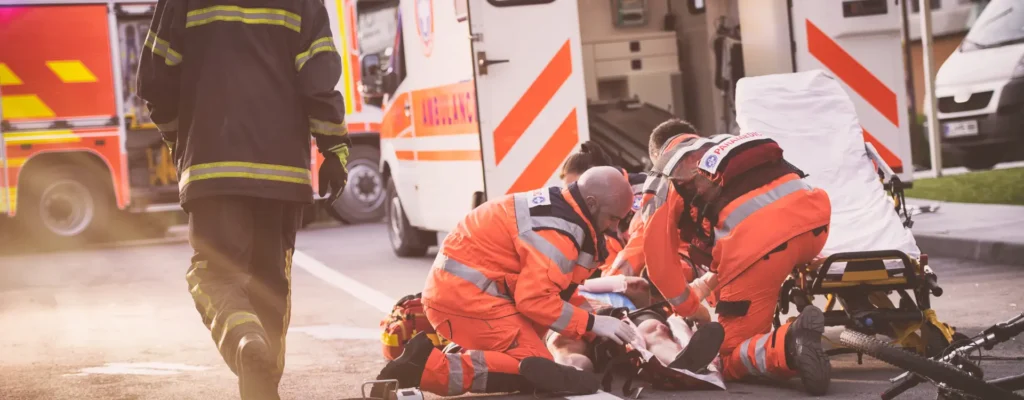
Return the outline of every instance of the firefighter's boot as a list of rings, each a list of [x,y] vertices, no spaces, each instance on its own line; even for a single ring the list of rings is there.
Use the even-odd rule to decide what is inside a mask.
[[[719,353],[725,335],[723,327],[718,322],[710,322],[701,325],[694,333],[686,347],[669,366],[671,368],[685,370],[696,373],[707,367],[715,358]]]
[[[375,380],[398,380],[398,388],[406,388],[419,387],[426,364],[431,354],[435,349],[434,345],[424,332],[420,332],[407,343],[402,354],[384,367]],[[387,384],[377,383],[372,387],[370,397],[378,399],[387,399]]]
[[[236,369],[238,377],[240,396],[242,400],[279,400],[277,385],[278,380],[274,377],[274,371],[276,367],[276,363],[271,355],[269,346],[265,338],[259,334],[252,333],[244,335],[237,346]]]
[[[809,394],[819,396],[827,393],[830,383],[831,363],[821,344],[824,327],[824,314],[820,309],[814,306],[807,306],[792,324],[787,331],[785,339],[785,349],[787,366],[798,372],[805,389]]]
[[[527,357],[520,362],[519,369],[520,375],[524,377],[529,384],[541,392],[574,395],[584,395],[596,393],[600,389],[601,381],[592,373],[582,371],[571,366],[558,364],[551,360],[539,357]]]

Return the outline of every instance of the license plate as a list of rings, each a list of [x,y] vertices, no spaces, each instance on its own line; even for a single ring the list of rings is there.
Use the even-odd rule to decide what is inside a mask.
[[[947,123],[943,124],[943,137],[956,137],[976,135],[979,133],[978,122],[975,120],[969,120],[967,121],[960,121]]]

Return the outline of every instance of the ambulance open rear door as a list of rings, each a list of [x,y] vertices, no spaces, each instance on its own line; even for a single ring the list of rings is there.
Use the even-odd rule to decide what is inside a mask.
[[[903,1],[869,0],[823,1],[815,0],[793,0],[791,4],[792,38],[795,48],[795,71],[822,69],[830,71],[841,83],[850,95],[863,129],[865,141],[872,144],[891,169],[905,182],[913,181],[913,167],[910,139],[906,69],[904,64],[900,14]]]
[[[558,173],[564,160],[584,141],[588,140],[586,99],[577,0],[470,0],[468,4],[477,97],[486,198],[493,199],[509,193],[526,191],[559,184]]]

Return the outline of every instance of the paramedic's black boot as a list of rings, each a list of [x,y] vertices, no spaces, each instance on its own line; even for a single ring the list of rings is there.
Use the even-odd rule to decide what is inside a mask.
[[[596,393],[601,388],[601,383],[597,376],[592,373],[582,371],[570,366],[559,364],[549,359],[538,357],[528,357],[521,361],[519,367],[520,375],[539,392],[575,395],[584,395]]]
[[[724,329],[718,322],[710,322],[709,323],[701,324],[692,337],[686,347],[669,366],[671,368],[685,370],[696,373],[707,367],[715,358],[719,353],[724,337]]]
[[[376,378],[376,380],[398,380],[398,388],[409,388],[418,387],[427,362],[431,354],[436,349],[424,332],[420,332],[407,343],[403,352],[399,357],[387,364]],[[387,384],[374,384],[370,394],[371,398],[386,398]]]
[[[265,338],[261,334],[250,333],[242,337],[237,348],[236,363],[240,394],[241,400],[280,400],[277,388],[277,380],[274,376],[274,371],[276,367],[276,363]]]
[[[830,361],[821,344],[824,327],[824,313],[818,308],[809,304],[800,314],[787,331],[785,339],[785,347],[787,366],[797,371],[806,390],[810,395],[825,395],[829,389],[831,368]]]

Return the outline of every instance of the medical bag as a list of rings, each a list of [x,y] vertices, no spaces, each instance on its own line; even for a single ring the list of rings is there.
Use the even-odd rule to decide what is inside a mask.
[[[382,333],[381,339],[384,357],[388,360],[393,360],[401,355],[407,343],[419,332],[425,332],[427,336],[438,349],[442,349],[449,342],[437,334],[427,319],[423,309],[421,293],[403,297],[394,306],[391,313],[381,321]]]

